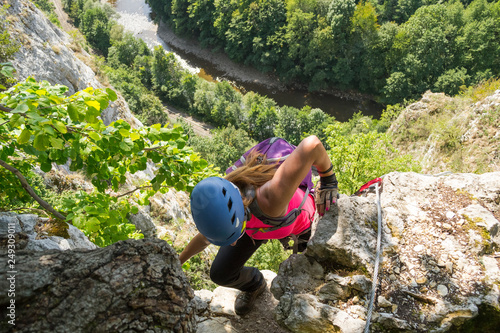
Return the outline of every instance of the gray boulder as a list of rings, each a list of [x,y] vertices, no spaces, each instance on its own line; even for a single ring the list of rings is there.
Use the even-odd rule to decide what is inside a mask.
[[[500,179],[500,172],[481,174],[454,174],[436,177],[412,173],[390,173],[384,177],[381,191],[382,229],[382,252],[374,311],[371,318],[371,331],[443,332],[473,328],[479,332],[497,332],[500,325],[500,272],[499,257]],[[374,193],[362,197],[340,196],[337,207],[320,219],[313,229],[313,235],[305,253],[292,256],[283,263],[271,289],[279,303],[276,312],[279,323],[293,332],[362,332],[366,324],[376,250],[377,228],[377,206]]]
[[[7,292],[0,295],[0,315],[4,318],[8,318],[9,311],[8,307],[14,298],[15,310],[15,327],[4,320],[0,324],[1,331],[35,332],[194,332],[196,328],[194,307],[190,304],[194,294],[182,270],[176,253],[165,241],[151,239],[122,241],[106,247],[93,250],[76,250],[62,251],[54,250],[39,252],[20,250],[16,251],[15,273],[11,273],[12,269],[5,255],[0,258],[0,289],[5,291],[14,288],[16,297],[10,297]],[[13,276],[14,280],[7,280]]]
[[[60,250],[83,249],[95,249],[98,247],[87,239],[84,233],[72,225],[67,223],[40,217],[33,214],[0,213],[0,249],[6,249],[10,239],[14,239],[16,248],[36,251],[40,251],[54,249]]]

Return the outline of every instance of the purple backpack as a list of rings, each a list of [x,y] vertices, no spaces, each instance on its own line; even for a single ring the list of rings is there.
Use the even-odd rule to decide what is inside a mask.
[[[268,163],[273,163],[277,162],[280,164],[297,148],[285,140],[285,139],[277,137],[272,137],[261,142],[256,145],[244,153],[239,160],[238,160],[230,167],[226,170],[226,174],[228,174],[237,168],[243,165],[245,161],[247,156],[254,150],[265,155]],[[305,190],[309,189],[310,194],[312,191],[314,186],[312,180],[312,171],[310,170],[299,186]]]
[[[254,150],[265,155],[268,163],[273,163],[277,162],[280,164],[297,148],[282,138],[272,137],[259,143],[244,153],[239,160],[226,170],[226,175],[244,164],[247,156]],[[306,194],[302,202],[299,207],[292,210],[285,216],[280,218],[272,217],[268,216],[261,211],[257,204],[256,199],[250,204],[249,209],[251,213],[264,223],[270,225],[271,227],[259,231],[272,231],[289,225],[293,223],[302,210],[301,209],[307,198],[308,194],[313,192],[312,170],[310,170],[299,186]]]

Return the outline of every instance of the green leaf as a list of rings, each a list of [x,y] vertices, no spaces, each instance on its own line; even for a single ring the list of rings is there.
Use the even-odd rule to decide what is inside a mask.
[[[31,132],[29,129],[25,128],[21,133],[18,138],[17,140],[20,145],[24,144],[28,142],[30,138],[32,133]]]
[[[64,101],[65,100],[57,96],[51,95],[47,97],[49,98],[49,100],[56,104],[62,104]]]
[[[56,130],[63,134],[67,133],[67,129],[65,124],[57,120],[53,120],[52,122],[54,127],[56,128]]]
[[[122,134],[120,135],[124,137],[128,137],[130,136],[130,132],[127,130],[123,128],[122,127],[119,131],[119,133]]]
[[[115,101],[117,99],[117,95],[116,92],[109,88],[106,88],[106,91],[108,95],[110,100],[113,101]]]
[[[206,160],[202,159],[200,159],[198,163],[198,165],[200,169],[204,169],[208,167],[208,162]]]
[[[37,122],[47,122],[47,119],[44,117],[39,115],[37,112],[29,111],[30,112],[26,112],[26,114],[30,120]]]
[[[94,100],[86,100],[88,101],[84,101],[84,103],[91,107],[95,108],[96,110],[100,110],[100,103]]]
[[[132,132],[131,134],[130,132],[130,137],[132,141],[134,141],[140,139],[141,137],[140,135],[134,132]]]
[[[45,151],[49,145],[50,143],[47,136],[44,134],[37,134],[35,137],[33,145],[37,150],[41,151]]]
[[[133,214],[137,214],[139,211],[138,207],[136,206],[135,206],[131,208],[131,213]]]
[[[43,125],[43,131],[48,134],[52,136],[56,135],[55,134],[54,128],[51,126],[47,124]]]
[[[48,172],[52,169],[52,165],[50,160],[46,160],[40,164],[40,169],[44,172]]]
[[[85,119],[88,123],[92,124],[99,121],[98,120],[97,117],[101,115],[100,114],[99,110],[93,107],[89,107],[86,111],[85,115]]]
[[[87,214],[98,214],[99,212],[97,208],[93,206],[87,205],[88,206],[84,206],[84,209]]]
[[[178,139],[176,140],[177,146],[180,149],[184,148],[184,147],[186,143],[187,142],[183,139]]]
[[[53,137],[50,137],[49,139],[53,147],[57,149],[63,149],[64,147],[64,141],[61,139]]]
[[[79,117],[79,113],[78,108],[76,105],[71,103],[67,107],[68,114],[70,118],[73,122],[78,122],[80,121]]]
[[[14,114],[10,119],[9,123],[12,127],[16,127],[20,126],[20,125],[25,123],[25,118],[19,114]]]
[[[131,149],[131,148],[126,142],[122,141],[123,142],[120,142],[119,146],[122,150],[126,151],[130,151]]]
[[[96,232],[100,230],[100,225],[101,223],[99,219],[95,217],[91,217],[91,218],[87,220],[86,227],[87,225],[87,230],[91,232]]]
[[[12,113],[27,113],[25,112],[29,111],[29,106],[25,103],[21,103],[23,104],[18,104],[16,108],[15,109],[10,112]]]
[[[8,63],[2,63],[1,66],[2,64],[1,68],[0,73],[7,77],[11,78],[15,77],[14,76],[15,69],[10,62],[6,62]]]
[[[91,137],[94,141],[98,141],[101,140],[101,136],[96,132],[92,132],[92,131],[88,133],[89,137]]]
[[[83,218],[80,216],[75,216],[72,221],[73,225],[78,228],[81,229],[83,229],[82,223]]]

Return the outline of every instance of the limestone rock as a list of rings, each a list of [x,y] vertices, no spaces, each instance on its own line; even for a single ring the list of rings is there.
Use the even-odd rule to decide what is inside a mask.
[[[156,226],[147,210],[148,210],[148,207],[144,208],[140,208],[138,214],[131,214],[128,218],[129,222],[136,226],[136,231],[141,232],[144,236],[144,238],[151,238],[156,236],[156,230],[157,232]]]
[[[500,172],[484,174],[453,174],[434,177],[420,174],[395,172],[385,175],[381,192],[382,228],[382,253],[379,270],[377,296],[370,328],[376,331],[446,332],[461,326],[472,327],[483,332],[495,332],[500,325],[500,268],[498,247],[500,207]],[[375,196],[369,193],[366,197],[353,197],[341,196],[336,207],[317,222],[307,249],[303,254],[292,256],[283,263],[271,289],[280,302],[275,312],[280,323],[293,332],[338,332],[347,333],[362,332],[366,322],[366,310],[370,300],[370,289],[376,251],[377,219]]]
[[[374,254],[371,249],[375,248],[376,240],[376,233],[372,225],[373,221],[377,221],[377,208],[373,200],[362,197],[348,197],[343,195],[339,198],[338,203],[331,212],[325,215],[318,224],[307,248],[307,255],[314,258],[317,262],[328,261],[333,261],[343,266],[354,268],[360,266],[371,266],[374,260]]]
[[[29,76],[35,77],[38,81],[45,80],[53,84],[60,84],[68,87],[70,95],[89,86],[95,88],[103,88],[102,84],[97,80],[94,71],[80,59],[91,58],[84,50],[77,50],[76,54],[71,48],[71,37],[50,22],[34,4],[26,0],[9,0],[9,7],[6,12],[13,17],[12,25],[8,28],[12,38],[19,40],[22,45],[19,51],[14,54],[13,64],[17,71],[17,75],[20,80],[24,80]],[[108,124],[122,118],[136,128],[143,125],[132,115],[125,100],[118,94],[119,98],[100,114],[104,123]]]
[[[52,249],[62,250],[81,249],[97,249],[96,245],[89,241],[87,237],[78,229],[72,225],[62,222],[52,221],[47,218],[42,218],[36,215],[28,214],[0,213],[0,247],[5,249],[8,241],[8,235],[12,233],[16,240],[15,244],[17,249],[23,249],[36,251],[40,251]]]
[[[197,328],[197,333],[205,333],[209,332],[214,333],[239,333],[232,325],[230,319],[222,317],[215,317],[213,318],[206,318],[199,322]]]
[[[277,315],[277,320],[293,332],[312,333],[335,332],[362,332],[365,323],[362,319],[357,319],[343,311],[335,307],[319,302],[315,296],[306,294],[294,294],[286,292],[281,298],[279,304],[276,309]]]
[[[194,294],[182,270],[176,253],[164,240],[124,240],[106,247],[93,250],[74,250],[62,251],[54,250],[39,252],[20,250],[16,251],[17,272],[15,276],[16,332],[108,332],[131,331],[168,332],[194,332],[196,327],[195,318],[195,309],[189,304]],[[6,274],[8,270],[6,256],[1,256],[0,288],[5,291],[9,288]],[[0,314],[5,318],[10,300],[6,292],[0,295]],[[14,328],[4,320],[1,324],[1,330],[5,332]]]
[[[304,255],[292,254],[285,262],[280,265],[280,274],[272,282],[270,289],[276,299],[279,299],[286,291],[290,291],[290,289],[297,293],[302,293],[314,290],[323,283],[324,270],[322,266],[315,261],[314,259],[305,257]]]
[[[218,315],[235,315],[234,306],[234,302],[236,298],[239,293],[239,291],[235,289],[222,287],[217,287],[214,291],[212,300],[210,303],[210,310],[213,314]]]

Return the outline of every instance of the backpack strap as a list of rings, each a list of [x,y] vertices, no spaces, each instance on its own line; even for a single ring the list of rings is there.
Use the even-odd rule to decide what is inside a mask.
[[[269,216],[262,212],[255,197],[248,207],[252,215],[253,215],[265,224],[270,225],[270,227],[252,228],[246,228],[249,230],[255,230],[254,234],[259,231],[263,232],[267,232],[277,230],[277,229],[291,225],[302,212],[302,208],[306,201],[308,197],[309,193],[309,189],[305,189],[304,197],[302,201],[298,207],[293,209],[284,216],[282,217],[273,217]]]

